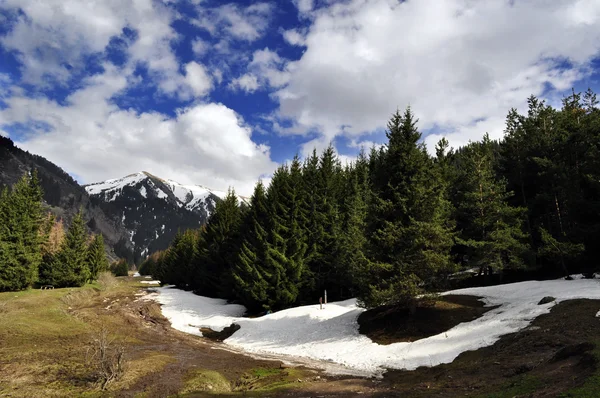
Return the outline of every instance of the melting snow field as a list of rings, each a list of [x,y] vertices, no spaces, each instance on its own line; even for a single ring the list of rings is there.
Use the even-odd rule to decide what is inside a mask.
[[[523,329],[537,316],[549,312],[551,307],[561,301],[578,298],[600,299],[600,281],[581,279],[577,280],[532,281],[489,287],[469,288],[444,293],[482,297],[487,306],[501,305],[473,321],[462,323],[444,333],[409,343],[397,343],[385,346],[374,343],[367,337],[358,333],[357,317],[365,310],[357,307],[355,300],[330,303],[322,310],[316,305],[293,308],[253,319],[242,318],[245,308],[240,305],[227,304],[224,300],[212,299],[172,288],[158,288],[158,293],[149,296],[162,304],[162,312],[170,321],[173,327],[184,332],[200,335],[199,327],[208,327],[218,331],[235,322],[242,328],[224,342],[229,345],[253,353],[300,357],[337,363],[349,368],[348,373],[360,372],[379,375],[385,368],[406,369],[411,370],[421,366],[432,366],[453,361],[460,353],[491,345],[503,335]],[[555,297],[557,301],[542,305],[536,305],[545,296]]]

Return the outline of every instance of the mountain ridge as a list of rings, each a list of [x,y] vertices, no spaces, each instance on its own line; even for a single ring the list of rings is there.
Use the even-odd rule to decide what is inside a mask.
[[[13,185],[26,173],[34,169],[38,171],[38,176],[43,192],[43,197],[45,210],[49,211],[69,224],[79,209],[83,209],[86,223],[89,230],[94,233],[101,233],[104,237],[109,258],[115,260],[120,257],[131,257],[132,249],[129,244],[127,233],[120,220],[110,217],[98,206],[94,203],[83,187],[76,182],[73,178],[59,166],[44,157],[30,153],[18,147],[10,138],[0,136],[0,187],[5,186],[9,187]]]
[[[134,249],[133,261],[138,263],[154,251],[166,249],[178,231],[188,229],[197,229],[206,222],[213,211],[217,202],[226,196],[227,192],[210,189],[203,185],[184,185],[170,179],[165,179],[145,171],[140,171],[126,176],[84,185],[84,188],[95,204],[99,206],[107,213],[114,217],[120,218],[129,234],[129,240]],[[238,195],[238,200],[243,203],[248,203],[248,198]]]

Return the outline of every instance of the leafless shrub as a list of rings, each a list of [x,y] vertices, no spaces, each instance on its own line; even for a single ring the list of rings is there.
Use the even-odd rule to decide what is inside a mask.
[[[102,390],[105,390],[110,383],[119,379],[124,374],[125,366],[125,347],[121,344],[117,343],[114,338],[110,338],[107,329],[103,327],[99,332],[92,337],[86,356],[86,362],[92,368]]]
[[[113,276],[111,272],[106,271],[101,273],[98,276],[98,282],[101,286],[102,290],[107,290],[114,287],[119,284],[119,280],[114,276]]]

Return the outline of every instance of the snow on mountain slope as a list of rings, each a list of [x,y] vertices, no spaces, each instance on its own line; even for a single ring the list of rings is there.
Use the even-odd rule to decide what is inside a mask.
[[[222,199],[227,195],[227,192],[210,189],[201,185],[184,185],[172,180],[164,180],[147,172],[142,171],[124,177],[91,184],[84,186],[89,195],[104,195],[106,201],[115,201],[122,193],[124,188],[129,187],[138,187],[142,196],[146,197],[146,187],[140,184],[146,180],[153,187],[157,197],[165,199],[172,196],[180,207],[184,207],[190,210],[197,210],[200,205],[210,213],[211,208],[214,208],[215,202],[213,196]],[[248,198],[238,195],[239,202],[247,202]],[[162,186],[157,186],[156,180],[160,181]],[[165,192],[165,187],[170,192]]]
[[[218,201],[226,196],[226,192],[213,190],[200,185],[184,185],[172,180],[167,180],[143,171],[120,178],[87,185],[85,189],[93,200],[101,206],[104,210],[122,221],[129,234],[130,241],[135,248],[134,253],[134,261],[138,262],[155,251],[166,249],[178,231],[197,228],[206,222],[213,211]],[[239,200],[246,202],[246,198],[238,196]]]

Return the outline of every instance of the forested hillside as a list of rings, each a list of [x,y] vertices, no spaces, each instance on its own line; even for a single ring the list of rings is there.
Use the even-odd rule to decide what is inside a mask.
[[[37,169],[39,183],[42,189],[44,206],[58,218],[69,224],[81,208],[83,208],[86,225],[94,233],[102,234],[106,239],[108,249],[107,253],[113,259],[120,257],[126,257],[132,259],[132,249],[128,235],[119,217],[112,217],[91,201],[86,191],[67,173],[55,164],[40,156],[26,152],[14,145],[13,141],[8,138],[0,136],[0,188],[13,186],[24,174]]]
[[[104,241],[102,234],[88,235],[82,210],[77,213],[66,232],[63,223],[50,213],[44,211],[42,199],[43,195],[36,170],[24,175],[11,189],[5,188],[0,192],[0,291],[9,291],[22,290],[36,285],[58,287],[66,287],[81,286],[96,279],[99,273],[106,270],[108,266]]]
[[[391,303],[413,308],[417,295],[444,286],[456,278],[456,271],[467,270],[479,274],[478,281],[495,282],[529,278],[553,278],[577,272],[594,273],[599,256],[600,222],[600,114],[595,94],[590,90],[564,97],[561,109],[555,109],[534,97],[529,98],[529,111],[523,116],[513,109],[508,112],[504,138],[498,142],[487,137],[458,149],[451,149],[443,138],[435,148],[435,157],[427,152],[412,109],[391,116],[387,128],[388,144],[361,154],[353,164],[343,168],[332,147],[303,161],[298,158],[278,169],[267,189],[259,181],[248,208],[240,208],[232,191],[216,208],[205,228],[180,232],[169,249],[151,256],[142,266],[143,272],[199,294],[237,300],[253,311],[275,310],[306,302],[314,302],[327,291],[330,301],[355,296],[366,308]]]

